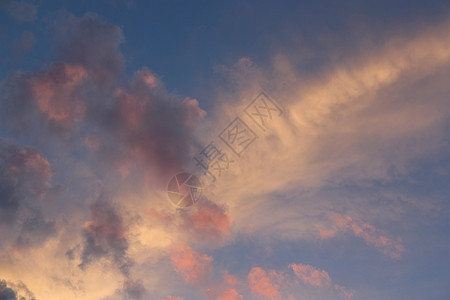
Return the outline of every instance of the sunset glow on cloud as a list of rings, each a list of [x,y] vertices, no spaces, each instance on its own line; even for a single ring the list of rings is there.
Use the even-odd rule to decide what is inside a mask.
[[[446,1],[401,1],[395,4],[388,1],[320,1],[232,1],[228,2],[103,0],[93,3],[69,1],[0,0],[0,300],[187,300],[416,299],[444,300],[450,298],[449,279],[450,107],[450,7]]]

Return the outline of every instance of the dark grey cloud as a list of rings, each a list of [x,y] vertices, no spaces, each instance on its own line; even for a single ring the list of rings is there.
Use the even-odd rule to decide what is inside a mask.
[[[122,274],[127,277],[129,276],[132,263],[131,259],[128,257],[127,252],[129,245],[126,237],[127,229],[120,214],[113,205],[107,202],[99,200],[90,206],[91,215],[91,219],[85,223],[82,233],[84,239],[82,247],[80,268],[84,269],[95,260],[104,258],[109,260],[118,267]]]
[[[91,72],[92,78],[98,83],[107,83],[113,81],[122,74],[125,67],[125,60],[123,55],[120,50],[120,45],[124,40],[122,29],[115,25],[106,22],[98,15],[91,13],[87,13],[81,18],[77,18],[71,15],[65,15],[59,20],[55,22],[59,51],[60,60],[67,63],[81,65]]]
[[[0,280],[0,300],[17,300],[17,296],[15,291],[7,286],[7,284],[5,280]]]
[[[43,215],[40,211],[36,211],[25,219],[22,225],[20,234],[17,238],[16,245],[21,248],[26,247],[30,247],[42,244],[50,237],[56,234],[56,228],[55,221],[45,219]]]
[[[15,244],[20,247],[37,246],[45,242],[51,235],[55,234],[56,230],[54,221],[46,219],[40,209],[40,202],[46,199],[52,188],[50,181],[52,171],[49,163],[40,153],[33,149],[29,148],[23,148],[8,140],[0,138],[0,226],[6,226],[10,229],[16,228],[20,228]],[[2,246],[5,243],[6,234],[2,239]],[[14,230],[8,230],[10,238]]]
[[[33,294],[26,286],[26,285],[21,282],[15,283],[7,282],[4,280],[0,280],[0,300],[35,300],[35,296]]]
[[[33,149],[20,147],[12,142],[8,140],[0,138],[0,223],[11,224],[17,221],[19,210],[29,208],[38,199],[45,197],[46,192],[50,187],[50,178],[52,173],[50,165],[46,159]]]
[[[123,285],[123,289],[119,291],[119,294],[121,294],[123,299],[126,300],[137,300],[146,299],[144,298],[147,294],[147,291],[144,286],[142,280],[136,280],[128,279],[126,280],[125,280]]]

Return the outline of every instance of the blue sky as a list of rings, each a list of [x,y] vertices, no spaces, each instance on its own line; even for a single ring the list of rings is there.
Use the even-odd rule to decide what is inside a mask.
[[[449,227],[450,133],[450,9],[448,1],[118,1],[58,1],[2,0],[0,10],[0,299],[168,300],[307,299],[448,299],[450,295]],[[182,171],[195,175],[202,183],[200,198],[192,196],[193,187],[179,182]],[[168,182],[175,177],[180,189],[168,194]],[[174,193],[192,206],[171,203]]]

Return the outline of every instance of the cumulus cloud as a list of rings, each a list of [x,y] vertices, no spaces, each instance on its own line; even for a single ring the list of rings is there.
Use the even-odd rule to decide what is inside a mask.
[[[232,216],[227,212],[225,207],[208,200],[205,200],[200,202],[191,209],[181,212],[180,217],[182,218],[181,227],[185,230],[193,235],[197,240],[210,242],[215,241],[221,243],[228,235],[229,237],[233,220]]]
[[[34,74],[29,77],[32,98],[35,102],[41,114],[51,122],[61,126],[67,126],[71,123],[81,119],[86,110],[85,105],[76,91],[81,85],[87,74],[85,68],[80,65],[67,64],[63,63],[57,63],[51,65],[49,69],[40,73]]]
[[[47,219],[41,210],[47,199],[52,193],[53,188],[50,182],[52,171],[49,162],[38,152],[30,148],[23,148],[8,140],[0,139],[0,227],[5,226],[9,227],[9,232],[6,236],[11,236],[16,232],[16,228],[21,228],[14,244],[20,248],[31,246],[41,246],[48,238],[56,233],[56,228],[54,220]],[[3,246],[7,244],[5,240]]]
[[[261,297],[265,299],[280,299],[279,285],[273,282],[273,278],[270,277],[265,270],[259,267],[255,267],[250,270],[248,276],[248,280],[250,289],[252,294],[258,297]]]
[[[193,132],[198,122],[205,116],[206,112],[200,108],[197,100],[172,94],[167,91],[158,77],[145,67],[135,72],[131,79],[124,75],[124,59],[119,47],[123,40],[122,30],[117,26],[107,23],[95,14],[86,14],[82,19],[69,15],[55,22],[60,60],[51,64],[47,69],[29,73],[17,72],[8,77],[2,84],[0,100],[2,123],[16,135],[25,135],[31,139],[42,136],[59,136],[55,141],[63,146],[86,145],[99,166],[115,171],[119,170],[122,176],[126,177],[132,169],[138,172],[146,183],[154,184],[165,184],[170,177],[181,170],[190,160],[190,155],[196,142]]]
[[[128,256],[127,251],[129,246],[127,238],[127,229],[121,216],[114,206],[104,201],[98,201],[90,206],[91,215],[91,219],[84,224],[83,233],[84,240],[82,248],[80,268],[84,269],[95,260],[104,258],[110,260],[127,278],[130,274],[130,269],[132,262]]]
[[[200,283],[212,270],[213,257],[203,254],[202,254],[194,250],[187,245],[173,245],[171,253],[171,260],[172,264],[177,272],[181,275],[186,283]]]
[[[8,287],[6,281],[2,280],[0,282],[0,299],[9,300],[17,300],[17,297],[15,291]]]
[[[218,297],[217,300],[238,300],[243,299],[241,294],[240,296],[239,292],[234,288],[226,288],[223,293],[223,294]]]
[[[221,205],[205,198],[203,198],[193,206],[185,210],[173,210],[171,206],[166,210],[157,210],[151,207],[146,214],[147,228],[154,230],[160,230],[157,232],[162,232],[171,237],[170,239],[178,240],[194,245],[210,248],[216,248],[222,246],[231,235],[231,231],[233,223],[233,218],[229,212],[225,204]]]
[[[122,29],[118,26],[109,23],[105,21],[97,15],[92,13],[87,13],[81,18],[77,18],[71,15],[63,15],[54,25],[57,32],[57,39],[59,43],[59,54],[62,61],[72,64],[81,65],[88,69],[93,79],[96,83],[103,84],[114,83],[117,78],[122,74],[125,66],[124,57],[120,50],[120,46],[124,39]]]
[[[0,299],[5,300],[35,300],[35,298],[33,294],[22,282],[16,283],[7,282],[4,280],[0,280]]]

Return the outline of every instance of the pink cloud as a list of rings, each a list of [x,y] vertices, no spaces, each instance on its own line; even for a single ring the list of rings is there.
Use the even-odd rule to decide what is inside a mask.
[[[212,240],[221,241],[226,237],[230,235],[230,231],[233,220],[232,216],[227,213],[225,207],[220,206],[210,201],[199,203],[183,215],[183,228],[188,230],[201,240]]]
[[[337,292],[338,290],[338,294],[342,297],[346,299],[350,299],[354,296],[355,292],[353,289],[348,289],[345,287],[341,286],[337,284],[335,284],[334,287]]]
[[[326,271],[318,269],[310,265],[298,264],[291,264],[290,266],[293,270],[296,276],[300,279],[305,283],[317,287],[326,287],[330,286],[331,280],[329,275]]]
[[[223,276],[224,278],[224,283],[226,283],[226,284],[234,286],[235,285],[238,283],[238,279],[234,276],[230,275],[227,271],[225,271]]]
[[[275,284],[272,278],[269,277],[266,271],[259,267],[255,267],[251,269],[248,275],[248,281],[251,292],[254,295],[263,297],[269,299],[277,299],[280,297],[279,290],[279,285]]]
[[[162,300],[185,300],[183,298],[179,297],[167,296],[167,297]]]
[[[87,71],[83,66],[63,63],[53,63],[47,71],[35,74],[30,77],[30,85],[33,97],[41,114],[51,121],[59,125],[66,126],[82,118],[85,112],[86,106],[77,94],[77,89],[87,76]]]
[[[241,296],[235,288],[226,288],[221,296],[218,297],[217,300],[239,300],[243,299],[242,294]]]
[[[177,272],[182,275],[186,283],[197,283],[204,279],[206,275],[210,273],[212,269],[213,258],[207,255],[196,252],[187,245],[174,245],[172,249],[171,258],[172,264]]]
[[[401,257],[405,250],[400,238],[392,239],[386,236],[384,232],[367,223],[354,219],[349,216],[345,216],[335,213],[330,213],[330,219],[332,222],[332,229],[320,229],[319,234],[322,239],[333,237],[339,232],[352,231],[354,235],[361,238],[369,245],[371,245],[378,249],[384,254],[394,259],[397,259]]]

